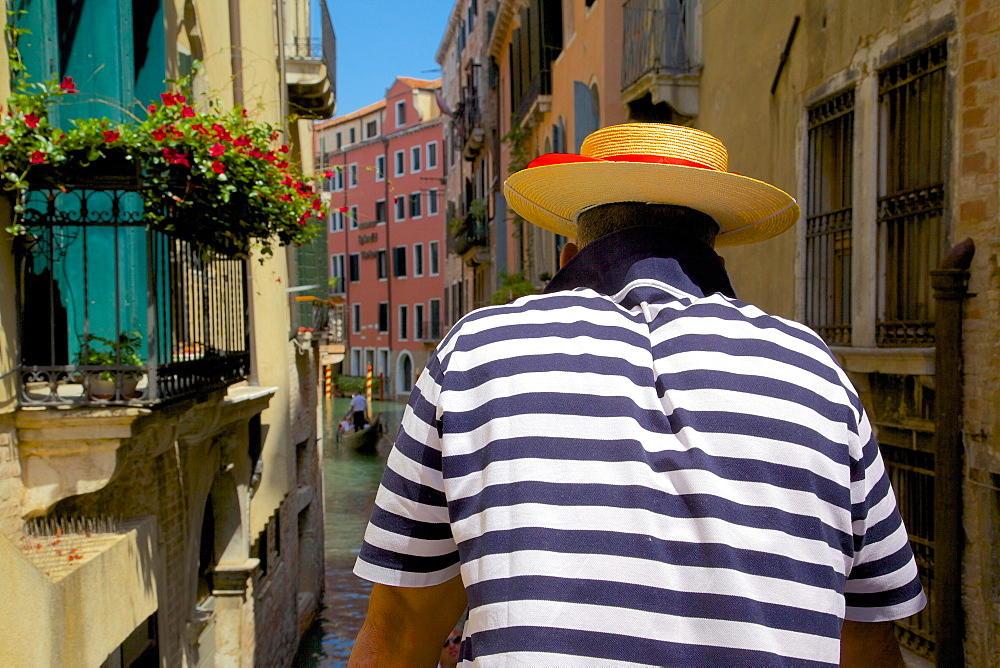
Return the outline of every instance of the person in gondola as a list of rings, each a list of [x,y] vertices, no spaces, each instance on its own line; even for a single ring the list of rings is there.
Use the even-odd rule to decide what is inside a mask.
[[[367,401],[365,397],[360,391],[356,391],[350,402],[350,407],[353,413],[354,432],[358,432],[362,430],[368,421],[366,418],[367,405]]]

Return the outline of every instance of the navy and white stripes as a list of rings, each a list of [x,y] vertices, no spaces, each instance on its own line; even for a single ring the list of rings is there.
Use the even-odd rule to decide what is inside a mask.
[[[392,453],[355,571],[363,578],[397,586],[428,586],[461,574],[471,603],[461,657],[466,661],[547,665],[837,663],[842,620],[879,621],[911,615],[925,605],[913,557],[867,418],[853,389],[820,340],[807,329],[720,294],[704,297],[679,274],[678,264],[660,256],[637,263],[616,291],[575,290],[537,296],[471,313],[444,339],[416,385]]]

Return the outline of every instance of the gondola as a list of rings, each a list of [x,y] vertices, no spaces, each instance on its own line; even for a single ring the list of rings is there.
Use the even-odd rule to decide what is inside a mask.
[[[342,445],[359,453],[364,454],[375,454],[378,443],[382,435],[383,430],[380,418],[376,418],[368,427],[356,432],[352,430],[339,434],[339,441]]]

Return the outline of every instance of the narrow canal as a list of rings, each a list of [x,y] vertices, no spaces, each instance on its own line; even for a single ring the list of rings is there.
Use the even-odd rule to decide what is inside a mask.
[[[371,585],[353,575],[352,570],[363,536],[392,441],[397,433],[405,403],[373,401],[373,413],[381,414],[387,433],[380,443],[377,455],[362,455],[339,447],[336,436],[337,421],[348,411],[349,398],[326,399],[324,418],[325,554],[325,588],[324,601],[317,619],[302,640],[295,662],[295,666],[323,668],[346,665],[357,632],[365,616]]]

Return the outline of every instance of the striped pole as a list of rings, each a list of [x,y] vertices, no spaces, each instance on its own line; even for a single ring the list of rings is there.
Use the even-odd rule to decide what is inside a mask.
[[[367,368],[366,383],[366,396],[368,407],[369,412],[372,412],[372,395],[373,373],[372,366],[368,364]]]
[[[329,398],[332,394],[332,365],[324,365],[324,380],[325,396]]]

